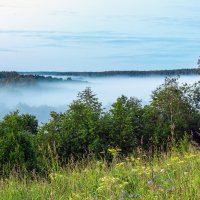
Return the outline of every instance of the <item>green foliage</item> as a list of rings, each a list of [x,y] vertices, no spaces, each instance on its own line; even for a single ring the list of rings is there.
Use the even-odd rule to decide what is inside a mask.
[[[55,78],[51,76],[47,76],[35,75],[30,74],[22,75],[16,72],[0,72],[0,87],[11,86],[27,86],[35,84],[39,82],[39,81],[46,82],[60,82],[64,80],[60,78]],[[70,79],[67,80],[70,81]]]
[[[78,94],[77,100],[73,101],[69,108],[66,112],[61,115],[55,114],[57,113],[52,113],[52,120],[42,128],[40,132],[41,132],[40,136],[48,134],[44,136],[52,146],[52,141],[55,141],[57,149],[59,155],[64,158],[68,158],[72,155],[76,157],[82,156],[91,152],[98,152],[99,138],[98,134],[101,116],[103,111],[102,110],[101,105],[96,97],[92,92],[90,88],[86,88],[83,92]]]
[[[3,135],[9,132],[14,133],[18,133],[16,132],[23,131],[28,132],[31,134],[36,134],[37,132],[38,125],[38,121],[37,121],[36,117],[28,114],[19,114],[19,111],[15,111],[5,116],[2,122],[0,122],[0,135]]]
[[[56,171],[52,171],[46,178],[37,176],[32,180],[26,177],[22,179],[18,179],[16,174],[9,177],[9,179],[1,180],[0,195],[0,199],[4,200],[39,199],[49,199],[90,200],[97,199],[102,200],[143,199],[147,200],[162,199],[200,200],[200,191],[199,187],[200,179],[199,169],[200,161],[200,152],[190,149],[188,153],[180,154],[175,151],[169,155],[163,154],[150,160],[147,156],[136,157],[130,156],[123,159],[114,160],[112,163],[108,163],[102,160],[84,160],[85,166],[82,161],[74,163],[72,160],[65,167]]]
[[[35,117],[30,115],[26,114],[19,115],[18,111],[5,115],[4,120],[0,122],[0,173],[5,174],[14,168],[25,169],[29,171],[37,168],[37,160],[36,149],[34,145],[33,139],[33,135],[37,133],[37,129],[38,123]]]
[[[172,78],[171,80],[167,78],[164,84],[159,87],[153,92],[152,96],[152,100],[150,106],[146,106],[144,110],[144,121],[146,132],[150,131],[152,135],[153,142],[157,145],[162,144],[160,145],[166,144],[169,139],[174,140],[178,140],[182,138],[185,131],[189,128],[191,121],[193,121],[193,111],[192,106],[188,100],[188,99],[184,92],[184,87],[180,87],[178,84],[177,79]],[[150,135],[145,134],[148,136]]]
[[[139,100],[131,97],[129,98],[123,95],[116,100],[112,105],[109,110],[105,111],[95,94],[88,88],[78,94],[77,99],[72,102],[64,113],[60,113],[52,112],[50,121],[38,127],[37,119],[33,116],[28,114],[19,114],[19,111],[13,112],[5,116],[0,123],[0,171],[2,175],[7,169],[8,173],[13,168],[25,168],[29,171],[36,169],[42,169],[48,173],[52,169],[57,170],[61,164],[63,165],[71,159],[79,160],[89,155],[93,155],[97,158],[103,158],[113,162],[118,154],[123,157],[133,153],[137,155],[143,152],[150,152],[153,156],[155,152],[170,151],[179,146],[181,152],[188,151],[188,144],[192,138],[200,143],[199,135],[200,119],[200,82],[190,85],[184,84],[180,86],[175,78],[167,78],[164,83],[160,86],[152,93],[150,105],[142,106]],[[116,153],[115,149],[121,150]]]
[[[142,108],[139,100],[133,98],[129,98],[129,99],[125,96],[121,96],[112,106],[110,110],[110,114],[111,128],[109,133],[110,141],[110,146],[115,147],[119,147],[123,152],[124,153],[132,152],[137,146],[142,136]]]
[[[36,150],[34,146],[32,136],[29,134],[25,132],[18,132],[16,133],[8,133],[4,136],[0,138],[0,174],[3,175],[9,174],[11,170],[15,169],[16,170],[26,170],[31,171],[38,168],[37,163]]]

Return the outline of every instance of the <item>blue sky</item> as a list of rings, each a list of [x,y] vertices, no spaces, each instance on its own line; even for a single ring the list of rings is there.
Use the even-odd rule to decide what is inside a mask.
[[[196,67],[196,63],[200,53],[200,4],[199,0],[169,0],[165,1],[157,0],[63,0],[0,0],[0,70],[35,71],[93,71],[116,70],[137,70],[164,69]]]

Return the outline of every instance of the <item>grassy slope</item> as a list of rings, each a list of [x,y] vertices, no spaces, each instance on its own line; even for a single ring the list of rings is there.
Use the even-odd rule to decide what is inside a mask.
[[[65,200],[69,199],[74,200],[82,200],[86,199],[90,200],[95,199],[103,199],[107,200],[111,199],[122,200],[126,200],[135,198],[142,199],[160,199],[191,200],[196,199],[200,199],[200,172],[199,168],[200,164],[200,151],[190,151],[190,153],[184,154],[174,153],[171,155],[163,155],[150,162],[144,155],[138,158],[129,157],[122,161],[123,160],[114,159],[113,163],[108,167],[106,163],[102,161],[91,161],[86,164],[76,163],[75,165],[73,162],[64,169],[60,169],[51,173],[48,177],[44,179],[37,177],[31,181],[25,178],[21,180],[17,179],[16,175],[12,175],[9,179],[0,181],[0,199],[10,200],[39,199],[43,200],[46,199],[52,200],[54,199]]]

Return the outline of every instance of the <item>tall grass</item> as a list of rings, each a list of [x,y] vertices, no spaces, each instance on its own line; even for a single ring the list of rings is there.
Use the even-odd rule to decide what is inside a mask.
[[[43,200],[87,200],[97,200],[95,199],[104,200],[125,200],[137,198],[138,199],[158,199],[193,200],[200,199],[200,151],[196,149],[190,148],[187,153],[184,153],[175,149],[169,154],[161,154],[152,158],[149,157],[143,153],[138,157],[131,156],[121,159],[115,154],[111,163],[109,163],[103,160],[88,159],[83,161],[75,162],[72,159],[66,166],[62,167],[57,166],[50,169],[48,175],[44,177],[39,176],[32,172],[32,179],[25,175],[22,177],[16,172],[11,174],[8,179],[1,179],[0,184],[0,199],[11,200],[30,200],[34,199]]]

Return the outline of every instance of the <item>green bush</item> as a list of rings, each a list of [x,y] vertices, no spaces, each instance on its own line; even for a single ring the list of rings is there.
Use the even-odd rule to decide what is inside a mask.
[[[18,132],[16,133],[8,133],[4,136],[0,138],[0,171],[1,175],[5,175],[10,173],[11,170],[26,170],[31,171],[35,169],[38,169],[37,162],[37,157],[36,150],[33,143],[33,136],[26,132]]]

